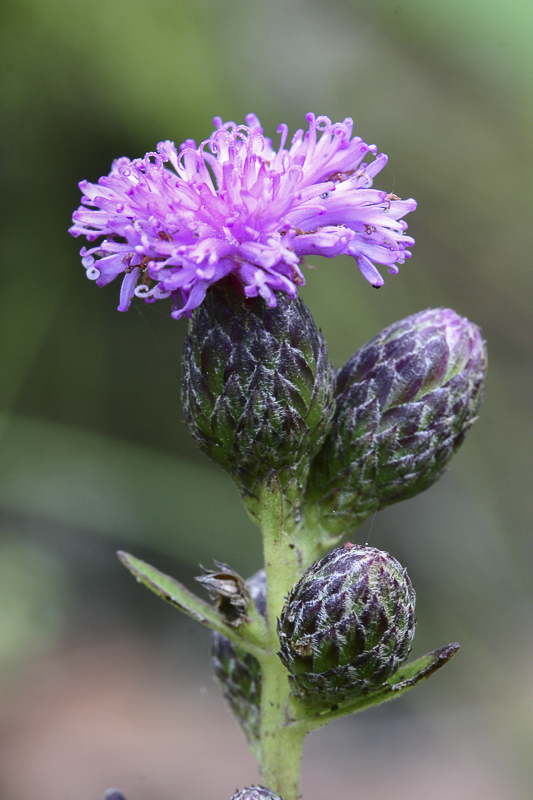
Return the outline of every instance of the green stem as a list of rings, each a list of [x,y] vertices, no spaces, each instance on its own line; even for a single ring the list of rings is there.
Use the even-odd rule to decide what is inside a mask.
[[[298,800],[300,796],[301,757],[306,726],[291,720],[289,716],[289,688],[288,673],[277,655],[279,644],[277,633],[277,619],[282,609],[286,595],[302,574],[303,555],[292,535],[284,530],[283,519],[283,497],[276,473],[272,472],[265,481],[261,496],[261,522],[264,544],[265,566],[267,577],[267,601],[266,618],[270,653],[262,655],[260,660],[262,669],[260,769],[261,783],[286,800]]]
[[[266,786],[285,800],[299,800],[301,793],[300,785],[301,777],[301,764],[303,741],[308,727],[289,721],[287,713],[288,708],[289,690],[287,673],[276,653],[269,659],[264,659],[262,666],[261,737],[260,756],[260,780],[262,785]]]

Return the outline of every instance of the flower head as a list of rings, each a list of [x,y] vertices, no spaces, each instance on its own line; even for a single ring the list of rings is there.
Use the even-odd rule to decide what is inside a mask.
[[[300,268],[306,255],[336,256],[343,253],[353,256],[366,279],[376,287],[384,283],[374,261],[394,273],[410,253],[405,249],[414,243],[405,233],[404,215],[416,207],[415,200],[402,201],[394,195],[371,188],[374,176],[384,168],[388,158],[352,134],[352,119],[333,124],[328,117],[308,114],[309,131],[298,130],[286,149],[288,129],[284,123],[277,128],[282,137],[277,152],[264,134],[256,115],[248,115],[244,126],[214,118],[215,132],[198,147],[189,139],[177,150],[171,141],[160,142],[156,152],[132,161],[125,157],[114,161],[111,173],[96,184],[81,181],[82,205],[73,215],[72,235],[85,235],[90,242],[105,237],[98,245],[80,250],[88,276],[102,287],[123,273],[119,310],[126,311],[134,295],[151,302],[171,295],[174,302],[173,317],[187,316],[202,303],[208,287],[230,273],[236,273],[248,297],[262,296],[271,308],[276,305],[275,291],[283,291],[293,298],[305,280]],[[369,163],[363,160],[369,155],[375,158]]]
[[[334,412],[334,370],[329,360],[325,340],[300,296],[293,300],[280,292],[276,307],[270,308],[260,297],[244,301],[234,276],[228,276],[209,289],[204,302],[194,313],[183,349],[182,402],[185,420],[193,437],[204,452],[230,472],[240,491],[249,513],[256,519],[260,513],[260,499],[263,483],[271,470],[275,470],[285,499],[289,505],[285,510],[287,525],[290,515],[299,513],[299,500],[306,484],[311,459],[317,454],[331,428]]]
[[[481,330],[473,323],[450,309],[436,308],[416,313],[387,327],[357,351],[338,372],[336,379],[336,412],[328,437],[312,464],[307,491],[306,513],[319,516],[314,523],[336,538],[356,529],[368,515],[388,505],[411,497],[428,488],[439,478],[476,420],[483,397],[487,364],[487,353]]]
[[[372,547],[345,543],[311,566],[290,592],[278,621],[278,633],[280,640],[280,658],[290,673],[292,693],[300,697],[329,702],[367,693],[383,684],[407,658],[416,627],[414,610],[416,595],[405,569],[389,554]]]

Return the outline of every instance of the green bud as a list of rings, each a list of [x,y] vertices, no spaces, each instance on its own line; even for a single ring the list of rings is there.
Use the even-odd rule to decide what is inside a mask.
[[[214,632],[212,642],[212,659],[216,676],[220,683],[226,700],[244,732],[247,739],[252,748],[258,745],[260,732],[261,668],[257,659],[233,644],[229,639],[218,632]],[[266,574],[264,570],[260,570],[246,582],[252,599],[255,603],[257,610],[264,615],[266,610]]]
[[[387,553],[371,547],[347,544],[334,550],[309,568],[289,594],[278,623],[281,661],[289,671],[292,691],[297,697],[314,701],[337,702],[373,691],[383,684],[407,658],[415,630],[415,593],[407,573],[395,559]]]
[[[337,407],[333,425],[324,445],[312,464],[306,500],[309,525],[320,527],[336,539],[358,527],[369,514],[392,503],[409,498],[426,489],[439,478],[476,418],[482,400],[487,362],[486,351],[480,328],[448,309],[431,309],[413,315],[385,329],[355,353],[338,373],[336,384]]]
[[[285,293],[277,293],[277,306],[271,309],[261,297],[246,299],[241,288],[231,277],[210,287],[203,303],[193,313],[183,355],[182,399],[185,418],[191,432],[201,449],[231,473],[242,493],[250,513],[257,518],[261,483],[271,470],[276,470],[286,499],[297,507],[307,478],[310,459],[318,452],[330,427],[334,409],[334,373],[328,358],[325,342],[302,299],[289,299]]]
[[[281,800],[281,798],[273,792],[267,788],[262,786],[254,786],[252,787],[247,787],[234,793],[231,800]]]

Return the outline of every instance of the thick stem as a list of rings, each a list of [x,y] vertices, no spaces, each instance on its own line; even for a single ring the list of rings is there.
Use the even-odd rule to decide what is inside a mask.
[[[292,536],[283,529],[283,498],[277,475],[273,471],[264,483],[261,499],[261,521],[264,544],[265,568],[267,575],[267,601],[266,618],[270,652],[261,656],[262,677],[261,722],[261,755],[260,772],[262,784],[278,794],[284,800],[299,800],[302,749],[306,726],[289,719],[289,688],[288,673],[278,657],[279,642],[277,634],[277,619],[281,612],[286,595],[302,574],[302,555]]]
[[[261,742],[260,780],[262,785],[266,786],[285,800],[299,800],[301,793],[300,789],[302,748],[306,729],[300,724],[288,721],[287,716],[289,689],[287,672],[277,655],[273,655],[262,667]]]

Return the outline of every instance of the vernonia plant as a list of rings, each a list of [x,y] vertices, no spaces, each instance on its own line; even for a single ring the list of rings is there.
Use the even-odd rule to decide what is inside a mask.
[[[213,664],[226,698],[258,762],[261,785],[238,790],[231,800],[299,800],[302,744],[307,733],[338,718],[400,696],[440,668],[460,647],[452,643],[411,662],[407,661],[415,629],[415,592],[406,571],[391,554],[346,541],[370,513],[423,491],[438,479],[476,418],[482,400],[487,354],[479,327],[448,309],[425,310],[391,325],[358,350],[337,373],[330,363],[325,340],[297,292],[304,281],[305,256],[349,254],[372,286],[384,284],[376,263],[396,274],[413,244],[403,219],[417,204],[372,187],[388,158],[353,135],[351,118],[338,123],[308,114],[308,131],[298,130],[287,147],[288,127],[281,124],[279,148],[265,137],[256,115],[248,115],[245,126],[215,118],[215,132],[198,147],[189,139],[178,150],[167,140],[142,159],[119,158],[99,184],[81,183],[82,205],[75,213],[71,234],[86,236],[93,246],[80,252],[88,276],[102,287],[122,274],[119,310],[126,311],[135,296],[149,303],[169,298],[174,319],[191,318],[183,353],[182,402],[186,422],[199,447],[232,476],[248,512],[262,530],[265,567],[247,581],[220,562],[198,578],[216,602],[211,605],[173,579],[131,555],[118,553],[125,566],[153,592],[213,630]],[[123,798],[118,790],[109,790],[107,800]]]

